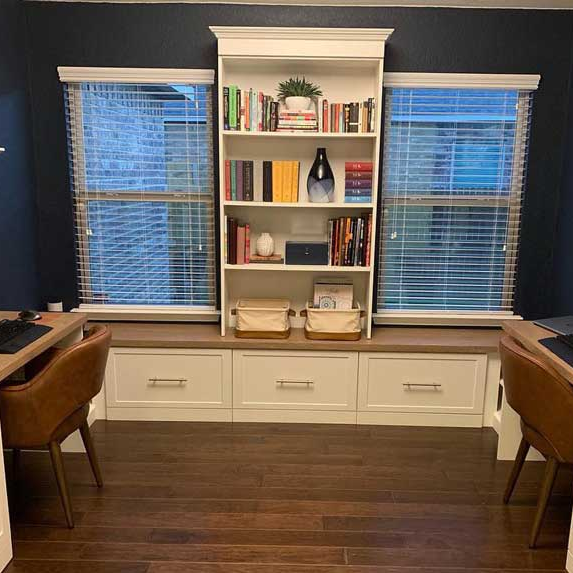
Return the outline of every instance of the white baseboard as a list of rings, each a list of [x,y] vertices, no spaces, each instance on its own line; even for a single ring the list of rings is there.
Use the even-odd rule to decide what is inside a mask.
[[[232,422],[232,413],[231,409],[211,408],[188,408],[166,408],[144,407],[133,407],[127,408],[107,407],[107,420],[134,421],[194,421],[217,422]]]
[[[265,422],[288,423],[317,423],[340,424],[356,424],[356,411],[350,411],[301,410],[258,409],[233,409],[233,422]]]
[[[449,427],[457,427],[478,428],[482,427],[482,422],[483,418],[481,414],[455,414],[433,413],[393,412],[370,412],[358,412],[357,420],[357,424],[374,425],[420,426]]]

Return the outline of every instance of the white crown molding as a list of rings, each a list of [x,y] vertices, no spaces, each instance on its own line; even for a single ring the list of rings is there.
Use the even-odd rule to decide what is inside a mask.
[[[534,74],[471,74],[449,73],[384,73],[384,86],[402,88],[469,88],[537,90],[541,76]]]
[[[573,10],[573,0],[426,0],[313,0],[306,2],[299,0],[25,0],[25,1],[48,2],[70,2],[74,3],[149,4],[177,3],[182,4],[227,4],[250,5],[283,5],[306,6],[375,7],[448,8],[477,9],[521,9],[544,10]]]
[[[394,30],[390,29],[360,28],[321,28],[299,27],[247,27],[225,26],[209,26],[211,30],[219,40],[286,40],[303,41],[311,38],[315,41],[327,40],[344,41],[354,41],[358,39],[365,42],[372,41],[385,43]]]
[[[115,83],[156,83],[191,84],[214,84],[214,70],[198,69],[139,68],[90,67],[73,67],[59,66],[57,70],[61,82],[82,82],[97,81]]]

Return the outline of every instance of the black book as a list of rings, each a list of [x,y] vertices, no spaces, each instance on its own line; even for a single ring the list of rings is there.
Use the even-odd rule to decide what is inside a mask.
[[[367,131],[370,132],[372,131],[371,127],[372,121],[372,98],[368,98],[367,117]]]
[[[236,126],[236,130],[241,130],[241,90],[237,87],[236,94],[236,122],[237,120]]]
[[[272,202],[272,161],[263,161],[263,202]]]
[[[344,133],[348,133],[350,129],[350,104],[344,104]]]
[[[236,248],[237,230],[237,221],[233,218],[228,217],[227,222],[227,240],[228,244],[227,257],[229,264],[237,264],[237,252]]]
[[[278,126],[278,112],[279,102],[271,102],[271,112],[270,127],[270,131],[276,131]]]
[[[229,88],[224,86],[223,91],[223,100],[224,122],[224,130],[229,130]]]
[[[253,161],[243,161],[243,200],[248,201],[253,201]]]
[[[354,102],[349,105],[349,122],[348,131],[352,133],[358,132],[358,104]]]

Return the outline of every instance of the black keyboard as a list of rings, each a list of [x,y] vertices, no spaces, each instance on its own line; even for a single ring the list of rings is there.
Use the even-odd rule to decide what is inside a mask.
[[[565,335],[558,335],[555,339],[565,344],[569,347],[573,349],[573,334],[569,334]]]
[[[0,323],[0,354],[12,354],[17,352],[47,333],[53,329],[48,326],[35,324],[31,322],[26,322],[19,320],[2,320]]]

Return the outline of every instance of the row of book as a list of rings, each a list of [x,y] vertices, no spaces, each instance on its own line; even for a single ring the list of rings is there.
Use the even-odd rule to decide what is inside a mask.
[[[372,189],[373,181],[372,177],[373,171],[373,162],[345,162],[345,202],[350,203],[371,203],[372,199]]]
[[[376,113],[376,98],[370,98],[362,102],[331,103],[326,99],[319,99],[315,109],[300,111],[279,110],[279,103],[271,96],[252,89],[242,90],[236,85],[223,86],[223,113],[224,129],[234,131],[300,131],[340,133],[371,133],[375,131]]]
[[[253,190],[254,162],[246,160],[225,160],[225,197],[227,201],[253,201],[254,194]]]
[[[263,201],[268,202],[282,202],[293,203],[298,202],[299,196],[299,177],[300,165],[298,161],[263,161]]]
[[[329,264],[333,266],[370,266],[370,258],[372,226],[372,213],[365,213],[358,217],[344,217],[329,220],[328,225]]]
[[[368,100],[361,102],[339,103],[329,103],[326,99],[318,101],[318,129],[320,132],[345,133],[372,133],[375,131],[376,111],[376,102],[375,98],[368,98]]]
[[[250,227],[248,223],[244,224],[240,223],[236,218],[230,217],[225,217],[225,233],[226,237],[225,246],[225,259],[228,264],[249,264],[250,260]]]
[[[262,92],[251,89],[242,91],[236,84],[223,87],[223,121],[225,130],[240,131],[276,131],[278,126],[278,118],[279,102],[274,100],[272,96],[266,95]]]

